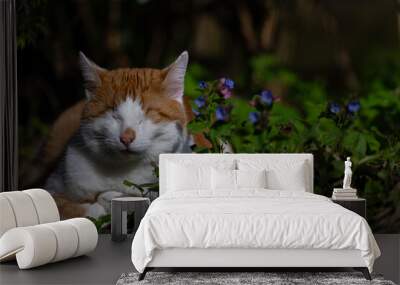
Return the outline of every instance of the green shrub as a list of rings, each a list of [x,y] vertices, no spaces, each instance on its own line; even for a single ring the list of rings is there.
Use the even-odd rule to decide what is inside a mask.
[[[333,188],[341,186],[343,175],[343,162],[347,156],[351,156],[353,163],[353,187],[358,189],[359,196],[367,198],[368,204],[368,219],[375,232],[399,232],[400,226],[400,91],[386,88],[378,79],[372,82],[368,93],[360,98],[350,97],[349,101],[337,102],[329,101],[326,89],[321,83],[301,81],[296,75],[278,66],[276,61],[266,55],[252,61],[254,86],[259,89],[269,83],[282,84],[286,87],[285,98],[274,97],[269,90],[262,90],[248,102],[238,97],[224,96],[224,79],[210,82],[200,82],[199,95],[193,102],[193,110],[197,117],[187,126],[192,133],[203,133],[212,144],[212,148],[195,148],[196,152],[222,152],[222,143],[228,142],[236,153],[284,153],[309,152],[314,154],[315,186],[314,193],[330,196]]]

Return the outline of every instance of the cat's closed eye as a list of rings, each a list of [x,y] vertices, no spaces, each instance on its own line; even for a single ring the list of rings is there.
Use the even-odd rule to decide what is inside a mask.
[[[152,119],[153,121],[157,123],[161,121],[163,119],[160,113],[155,110],[151,109],[150,108],[147,112],[148,117]]]

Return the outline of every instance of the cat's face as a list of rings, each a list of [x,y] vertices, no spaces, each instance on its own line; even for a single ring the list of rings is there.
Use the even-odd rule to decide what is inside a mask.
[[[81,64],[86,85],[87,102],[82,115],[82,121],[80,131],[85,145],[89,150],[106,158],[132,160],[140,156],[157,157],[159,153],[168,152],[177,152],[186,138],[185,126],[187,121],[183,101],[183,80],[188,60],[188,56],[185,51],[172,65],[165,69],[127,69],[107,70],[100,68],[81,54]]]

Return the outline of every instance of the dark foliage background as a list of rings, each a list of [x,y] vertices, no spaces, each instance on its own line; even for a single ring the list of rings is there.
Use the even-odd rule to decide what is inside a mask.
[[[235,120],[226,125],[235,128],[246,119],[252,109],[245,102],[266,88],[281,99],[268,113],[272,132],[260,137],[252,125],[245,130],[246,142],[231,136],[236,151],[259,152],[313,152],[316,157],[316,193],[330,195],[332,187],[340,185],[344,157],[351,155],[354,162],[354,183],[362,196],[368,198],[368,219],[375,232],[400,232],[400,142],[400,96],[399,9],[395,1],[330,1],[278,1],[270,0],[236,1],[200,0],[187,1],[159,0],[116,1],[108,0],[78,0],[72,1],[18,0],[18,62],[20,169],[20,181],[23,186],[29,184],[30,172],[52,124],[59,114],[84,96],[78,62],[78,51],[82,51],[100,65],[108,68],[123,67],[165,67],[182,51],[189,50],[190,64],[186,80],[186,95],[194,98],[199,95],[196,90],[198,80],[211,80],[225,75],[235,80]],[[341,126],[329,111],[330,103],[337,102],[343,109],[351,101],[361,102],[361,109],[348,125]],[[217,128],[218,135],[226,138],[226,130]],[[274,135],[273,131],[286,132],[283,137]]]

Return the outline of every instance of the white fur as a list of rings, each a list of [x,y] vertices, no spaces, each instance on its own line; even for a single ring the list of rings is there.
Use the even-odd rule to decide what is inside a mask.
[[[175,100],[183,104],[184,84],[184,78],[186,71],[189,58],[188,52],[184,51],[176,60],[176,61],[167,68],[168,72],[166,77],[164,81],[164,84],[166,88],[166,93],[170,98]]]

